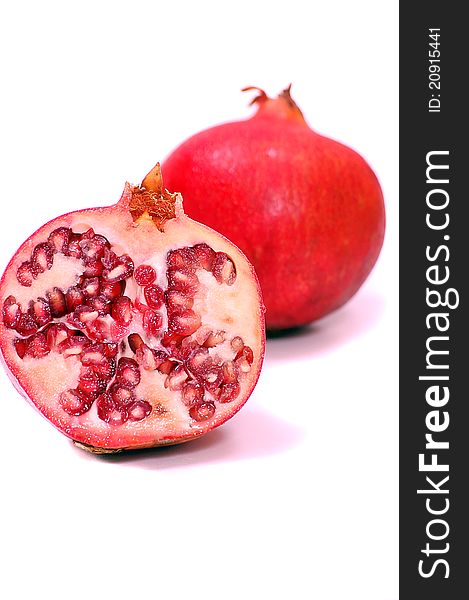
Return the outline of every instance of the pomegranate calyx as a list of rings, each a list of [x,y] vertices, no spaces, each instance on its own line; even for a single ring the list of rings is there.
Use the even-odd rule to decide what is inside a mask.
[[[129,210],[134,221],[145,220],[152,220],[159,231],[164,231],[164,225],[167,221],[176,217],[176,201],[178,194],[173,194],[169,192],[163,186],[160,164],[158,162],[153,169],[146,175],[140,186],[132,186],[129,204]]]
[[[303,114],[291,95],[291,89],[292,85],[291,83],[275,98],[271,98],[260,88],[256,86],[250,86],[246,87],[241,90],[243,92],[255,90],[259,93],[251,101],[248,105],[257,105],[258,111],[254,116],[275,116],[284,119],[293,119],[306,124]]]
[[[258,95],[253,97],[251,101],[249,102],[249,106],[252,106],[257,104],[261,104],[266,101],[270,99],[264,90],[256,86],[247,86],[241,89],[242,92],[254,91],[258,92]]]
[[[154,193],[160,195],[164,192],[163,185],[160,163],[156,163],[156,164],[145,177],[142,182],[140,187],[145,189],[149,192]]]

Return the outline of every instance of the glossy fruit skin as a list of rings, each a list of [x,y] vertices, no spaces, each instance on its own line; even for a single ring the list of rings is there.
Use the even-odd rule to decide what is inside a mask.
[[[291,99],[288,89],[276,99],[267,98],[263,91],[255,101],[259,107],[257,113],[248,120],[223,124],[198,133],[176,148],[162,165],[163,174],[168,185],[184,195],[187,214],[219,231],[234,241],[253,263],[259,278],[266,308],[266,325],[271,331],[304,325],[318,319],[343,305],[362,285],[377,260],[384,239],[385,217],[383,197],[378,180],[366,161],[355,151],[310,129],[298,108]]]

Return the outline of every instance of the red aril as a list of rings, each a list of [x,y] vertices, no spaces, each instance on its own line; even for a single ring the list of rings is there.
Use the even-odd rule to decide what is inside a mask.
[[[141,286],[145,286],[150,284],[154,282],[156,278],[156,273],[154,269],[149,265],[141,265],[135,270],[134,277],[137,284]]]
[[[252,262],[259,277],[266,309],[266,326],[272,330],[304,325],[321,317],[343,305],[361,286],[377,259],[383,242],[385,217],[382,193],[375,175],[362,157],[346,146],[321,135],[310,129],[287,89],[274,100],[257,88],[246,88],[258,90],[258,95],[254,100],[258,110],[252,118],[211,128],[193,136],[174,150],[162,165],[166,184],[183,194],[187,213],[192,217],[216,229],[236,243]],[[229,281],[232,267],[228,259],[219,253],[215,258],[207,256],[208,263],[218,281]]]
[[[233,416],[247,400],[257,382],[264,354],[263,307],[255,272],[242,253],[222,235],[188,218],[183,212],[181,198],[163,188],[158,164],[139,186],[126,185],[122,198],[115,206],[83,210],[64,215],[44,225],[26,241],[14,255],[0,281],[0,347],[2,359],[15,384],[52,424],[82,447],[95,452],[110,452],[184,442],[204,434]],[[228,384],[223,377],[224,370],[231,373]]]

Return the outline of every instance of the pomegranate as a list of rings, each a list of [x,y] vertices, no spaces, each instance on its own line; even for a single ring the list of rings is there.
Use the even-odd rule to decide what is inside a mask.
[[[216,126],[193,136],[177,148],[163,163],[162,169],[167,185],[183,194],[187,213],[192,217],[218,230],[236,243],[252,262],[259,277],[266,309],[266,326],[272,330],[301,326],[313,321],[340,307],[359,289],[377,260],[383,241],[385,221],[383,198],[379,183],[365,160],[353,150],[310,129],[287,88],[274,100],[257,88],[244,88],[259,91],[253,102],[258,110],[251,119]]]
[[[264,353],[264,319],[259,287],[253,268],[239,250],[221,235],[184,215],[181,196],[163,189],[159,164],[145,178],[140,187],[127,184],[120,200],[115,206],[82,210],[61,216],[41,227],[16,251],[0,281],[0,347],[2,359],[14,384],[54,426],[84,448],[99,453],[185,442],[206,433],[232,417],[248,399],[258,379]]]

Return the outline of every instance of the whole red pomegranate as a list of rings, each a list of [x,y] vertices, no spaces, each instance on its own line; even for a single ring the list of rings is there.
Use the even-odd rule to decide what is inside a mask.
[[[14,384],[54,426],[87,450],[106,452],[184,442],[206,433],[235,414],[247,400],[258,379],[264,353],[264,319],[259,287],[252,267],[241,252],[220,234],[188,218],[183,212],[181,198],[163,188],[158,164],[138,187],[127,184],[120,200],[115,206],[83,210],[63,215],[41,227],[16,251],[0,281],[0,354]]]
[[[251,119],[216,126],[195,135],[181,145],[167,158],[162,167],[165,180],[171,188],[184,194],[186,212],[196,219],[216,229],[235,242],[253,263],[259,278],[266,307],[266,326],[274,330],[303,325],[315,320],[343,305],[361,286],[377,259],[383,242],[385,217],[382,193],[374,173],[362,157],[348,147],[319,134],[309,128],[300,110],[291,97],[289,87],[273,100],[256,87],[259,93],[253,102],[259,109]]]

